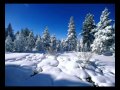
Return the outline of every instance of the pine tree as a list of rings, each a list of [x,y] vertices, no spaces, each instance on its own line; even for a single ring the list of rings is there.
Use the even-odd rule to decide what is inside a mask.
[[[11,38],[9,34],[6,38],[5,43],[5,50],[11,52],[13,51],[13,43]]]
[[[91,44],[92,50],[93,51],[97,53],[101,54],[105,52],[110,51],[111,46],[113,42],[113,29],[111,25],[112,20],[110,19],[109,18],[110,11],[109,13],[107,8],[105,8],[103,12],[102,10],[102,13],[100,17],[100,21],[97,25],[97,29],[96,27],[97,31],[96,29],[97,32],[95,34],[95,39],[92,45]]]
[[[89,13],[88,13],[85,18],[85,22],[84,20],[83,25],[82,31],[83,30],[81,34],[82,35],[83,43],[83,50],[86,51],[91,51],[90,45],[93,43],[94,37],[94,32],[91,31],[95,28],[94,15],[93,15]]]
[[[9,23],[7,28],[6,29],[6,36],[10,35],[10,36],[13,42],[14,40],[14,35],[11,23]]]
[[[51,35],[50,42],[50,52],[52,53],[53,51],[53,54],[56,50],[56,38],[54,34],[52,37]]]
[[[21,32],[25,38],[28,37],[31,31],[27,28],[23,29],[22,28]]]
[[[115,22],[112,27],[113,27],[113,42],[111,48],[110,47],[111,52],[115,53]]]
[[[61,50],[62,52],[65,51],[65,47],[64,49],[65,45],[65,40],[62,39],[60,44],[61,46]]]
[[[42,51],[42,44],[41,37],[38,35],[35,45],[36,50],[38,51]]]
[[[43,42],[43,49],[44,51],[48,51],[50,46],[50,35],[48,31],[48,27],[46,25],[46,27],[43,34],[42,38]]]
[[[16,35],[16,39],[14,41],[14,51],[19,52],[24,52],[25,51],[25,47],[26,41],[22,33],[20,31],[20,33]]]
[[[56,51],[59,51],[57,52],[61,51],[61,41],[60,40],[56,40]]]
[[[77,40],[75,29],[74,19],[72,15],[70,18],[70,22],[68,28],[69,28],[68,31],[68,35],[67,33],[68,36],[66,40],[66,45],[67,43],[69,47],[68,50],[71,51],[76,50]]]
[[[34,35],[32,31],[29,33],[29,37],[28,35],[27,40],[26,51],[32,51],[35,46],[35,44]]]

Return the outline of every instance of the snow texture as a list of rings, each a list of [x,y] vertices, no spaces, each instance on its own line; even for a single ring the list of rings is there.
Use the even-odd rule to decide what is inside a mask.
[[[39,53],[6,53],[5,56],[5,85],[8,86],[91,86],[95,85],[100,86],[115,86],[115,57],[113,56],[107,56],[94,54],[90,60],[88,65],[84,68],[82,66],[83,62],[83,58],[79,56],[81,56],[82,52],[67,52],[63,53],[57,53],[54,55]],[[91,82],[87,80],[90,78]]]

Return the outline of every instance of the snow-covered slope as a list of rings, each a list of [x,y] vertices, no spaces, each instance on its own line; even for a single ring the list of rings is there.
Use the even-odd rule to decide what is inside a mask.
[[[92,85],[101,86],[115,86],[115,58],[114,56],[110,56],[98,55],[94,54],[92,58],[90,60],[89,64],[85,64],[87,65],[83,68],[84,62],[83,64],[83,59],[81,56],[80,58],[81,52],[66,52],[64,53],[57,53],[56,55],[52,55],[40,53],[6,53],[5,56],[5,85],[8,86],[94,86]]]

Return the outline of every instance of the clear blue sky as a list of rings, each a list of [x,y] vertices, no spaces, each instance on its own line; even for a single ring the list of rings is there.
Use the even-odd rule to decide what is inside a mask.
[[[77,35],[81,32],[82,24],[82,23],[84,20],[87,13],[91,13],[94,14],[95,23],[98,23],[100,19],[101,12],[103,11],[105,7],[107,7],[111,13],[110,16],[111,19],[115,19],[115,5],[113,4],[6,4],[5,7],[5,27],[7,27],[10,22],[14,31],[16,34],[16,31],[20,30],[27,27],[33,31],[35,35],[38,34],[39,34],[41,37],[44,30],[45,26],[48,26],[49,31],[51,35],[54,34],[56,35],[57,39],[59,39],[66,38],[67,36],[68,25],[70,17],[70,16],[74,16],[74,20],[76,28],[76,31]]]

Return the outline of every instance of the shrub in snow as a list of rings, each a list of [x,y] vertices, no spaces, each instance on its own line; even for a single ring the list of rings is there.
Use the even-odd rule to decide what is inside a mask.
[[[84,48],[84,51],[90,51],[91,50],[90,46],[92,43],[94,39],[94,37],[92,33],[92,29],[94,29],[95,28],[94,17],[93,15],[89,13],[89,14],[86,15],[85,20],[83,23],[83,25],[82,30],[83,30],[81,34],[82,36],[83,42],[82,40],[83,46],[82,48]]]
[[[110,51],[110,49],[112,45],[112,43],[114,43],[113,29],[111,25],[111,21],[113,20],[109,19],[109,17],[110,11],[109,13],[107,8],[106,7],[104,11],[103,11],[101,16],[100,17],[100,21],[97,25],[96,31],[97,29],[97,31],[94,36],[95,36],[95,39],[92,45],[91,44],[92,50],[92,51],[98,53],[99,54],[103,53],[107,51]]]
[[[76,50],[77,40],[76,36],[75,27],[73,16],[70,17],[70,22],[68,28],[69,26],[68,32],[68,36],[66,40],[67,40],[68,44],[68,50],[71,51]]]
[[[10,35],[8,35],[5,41],[5,50],[11,52],[13,51],[13,43],[11,38]]]
[[[93,55],[93,53],[91,52],[82,52],[80,58],[81,59],[83,59],[82,63],[83,62],[82,64],[81,64],[83,68],[86,68],[90,63],[89,62]]]

